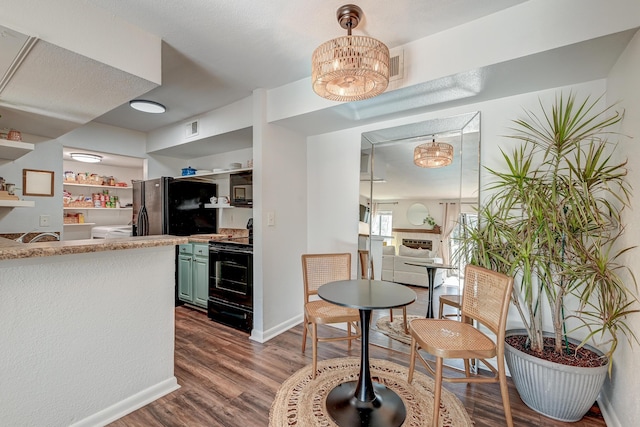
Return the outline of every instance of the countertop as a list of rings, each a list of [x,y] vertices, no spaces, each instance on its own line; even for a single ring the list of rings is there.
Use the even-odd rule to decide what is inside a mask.
[[[20,243],[4,238],[0,238],[0,260],[5,260],[63,255],[96,252],[163,246],[172,246],[189,242],[192,239],[188,236],[180,236],[160,235],[158,236],[143,236],[103,239],[72,240],[62,241],[27,243]],[[225,234],[220,238],[226,238]]]

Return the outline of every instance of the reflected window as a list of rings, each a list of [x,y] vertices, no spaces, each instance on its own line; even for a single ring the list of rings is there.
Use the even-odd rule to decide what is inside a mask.
[[[392,231],[393,215],[392,211],[379,211],[372,217],[372,235],[380,236],[385,237],[392,237]]]

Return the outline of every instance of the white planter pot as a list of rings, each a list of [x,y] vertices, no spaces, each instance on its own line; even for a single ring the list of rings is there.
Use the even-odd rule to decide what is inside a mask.
[[[588,368],[563,365],[538,358],[522,352],[505,343],[505,359],[515,385],[521,398],[526,405],[535,411],[550,418],[567,422],[574,422],[580,420],[589,410],[597,398],[607,374],[608,364],[600,367]],[[506,337],[514,335],[527,335],[523,328],[506,331]],[[603,353],[592,347],[584,345],[590,350],[602,355]],[[569,339],[571,343],[578,344],[579,341]],[[546,332],[544,336],[554,336]]]

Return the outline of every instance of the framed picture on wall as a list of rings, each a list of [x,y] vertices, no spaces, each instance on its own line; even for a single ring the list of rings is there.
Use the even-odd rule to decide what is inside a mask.
[[[34,196],[41,196],[52,197],[54,194],[54,172],[41,170],[23,169],[23,195]]]

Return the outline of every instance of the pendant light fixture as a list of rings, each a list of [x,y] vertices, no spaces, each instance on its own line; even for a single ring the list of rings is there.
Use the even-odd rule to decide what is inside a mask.
[[[312,54],[312,78],[313,90],[320,96],[327,99],[338,101],[355,101],[375,97],[386,90],[389,80],[389,50],[385,44],[373,38],[365,36],[352,36],[352,29],[357,27],[363,15],[362,9],[355,5],[350,4],[340,7],[337,11],[337,19],[340,26],[348,31],[348,35],[330,40],[322,44]]]
[[[453,159],[453,146],[447,143],[440,142],[436,142],[434,137],[432,142],[419,145],[414,149],[414,161],[415,165],[425,168],[437,168],[447,166],[451,164]]]

